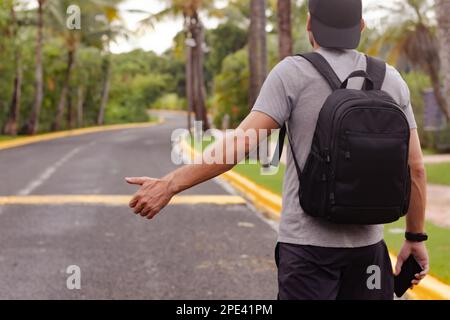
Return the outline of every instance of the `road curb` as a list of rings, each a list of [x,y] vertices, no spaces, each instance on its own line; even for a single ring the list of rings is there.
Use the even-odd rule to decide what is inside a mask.
[[[8,149],[26,145],[35,143],[57,139],[83,135],[93,133],[119,130],[123,129],[142,128],[157,125],[163,123],[165,119],[161,118],[158,121],[154,122],[136,123],[111,125],[103,126],[99,126],[84,128],[42,134],[20,138],[12,139],[14,140],[8,141],[0,142],[0,150]]]
[[[252,181],[244,177],[233,171],[229,171],[219,177],[225,180],[238,190],[238,192],[251,202],[255,207],[263,211],[263,213],[269,218],[278,221],[280,220],[282,205],[282,198],[278,195],[258,185]],[[413,290],[407,290],[408,297],[415,300],[450,300],[450,286],[429,275]],[[181,148],[187,152],[192,158],[200,155],[196,150],[194,150],[184,139],[181,144]],[[391,253],[390,254],[393,266],[395,265],[397,259],[395,255]]]

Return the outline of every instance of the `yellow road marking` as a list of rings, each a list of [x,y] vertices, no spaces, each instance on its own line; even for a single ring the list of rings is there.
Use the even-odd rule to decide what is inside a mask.
[[[32,196],[8,196],[0,197],[0,205],[75,205],[79,204],[84,205],[96,205],[119,206],[127,206],[132,197],[125,195],[41,195],[34,195]],[[203,204],[226,205],[240,205],[246,203],[243,197],[226,195],[185,195],[183,196],[175,196],[170,203],[172,205],[194,205]]]
[[[123,129],[142,128],[160,124],[164,121],[161,117],[160,120],[156,122],[137,123],[131,124],[124,124],[101,126],[77,129],[62,131],[51,133],[41,134],[33,136],[18,138],[8,141],[0,142],[0,150],[12,148],[29,144],[51,140],[94,133],[109,131],[119,130]]]

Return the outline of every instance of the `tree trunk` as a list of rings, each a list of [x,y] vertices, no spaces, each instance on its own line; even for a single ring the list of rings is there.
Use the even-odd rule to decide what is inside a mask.
[[[3,129],[4,134],[13,136],[17,135],[17,126],[19,118],[20,111],[21,93],[22,86],[23,72],[21,52],[20,46],[15,42],[15,56],[16,66],[14,83],[13,94],[11,100],[8,118]],[[13,36],[16,37],[17,36],[17,32],[16,17],[14,7],[12,7],[11,12],[13,28]]]
[[[70,89],[69,88],[69,93],[67,97],[67,109],[68,107],[67,114],[67,119],[68,127],[69,129],[73,129],[75,126],[75,117],[74,112],[75,114],[75,109],[73,106],[73,96],[71,92],[72,91],[74,90]]]
[[[278,0],[277,5],[278,27],[279,56],[280,60],[282,60],[286,57],[292,55],[293,51],[292,29],[291,18],[291,0]]]
[[[29,134],[33,135],[37,133],[39,124],[39,118],[42,105],[43,97],[43,80],[42,57],[43,31],[44,24],[43,15],[43,7],[46,0],[38,0],[38,10],[37,33],[36,43],[35,62],[35,91],[34,102],[32,111],[31,116],[26,126],[24,131]]]
[[[204,27],[197,17],[193,18],[190,18],[190,27],[189,25],[191,36],[195,43],[191,50],[191,63],[192,85],[192,105],[195,112],[195,117],[196,121],[202,121],[203,130],[209,129],[209,121],[207,115],[205,100],[206,100],[206,91],[204,81],[204,70],[203,66],[204,54],[203,50],[204,36]]]
[[[251,0],[250,6],[250,18],[251,20],[249,34],[249,60],[250,72],[249,95],[249,108],[252,108],[256,100],[267,74],[267,56],[266,25],[266,17],[265,13],[266,7],[266,0]]]
[[[77,127],[82,127],[83,125],[84,97],[84,91],[82,86],[79,86],[77,90],[77,106],[76,110],[77,114]]]
[[[21,59],[21,56],[19,52],[20,48],[16,48],[17,51],[15,56],[16,60],[16,73],[14,82],[14,86],[13,93],[10,105],[9,115],[3,130],[4,134],[13,136],[17,135],[17,125],[19,117],[20,111],[21,91],[23,75]]]
[[[206,102],[206,91],[204,77],[204,53],[203,49],[204,39],[204,29],[203,24],[199,21],[197,21],[197,27],[196,48],[195,46],[196,53],[194,57],[196,58],[196,76],[197,82],[195,90],[196,90],[199,117],[203,124],[203,130],[209,130],[209,123],[207,115]]]
[[[57,108],[57,111],[55,119],[52,125],[52,131],[56,131],[61,129],[61,124],[65,109],[67,98],[69,91],[70,79],[74,64],[75,50],[74,48],[70,48],[67,54],[67,66],[64,78],[63,85],[59,101]]]
[[[191,119],[191,115],[193,111],[193,71],[192,65],[193,67],[192,60],[192,46],[187,42],[191,39],[191,35],[189,31],[189,23],[187,19],[185,23],[186,30],[185,34],[186,44],[185,42],[186,48],[186,71],[185,69],[186,75],[186,96],[188,105],[187,120],[187,129],[190,131],[192,127]]]
[[[438,37],[440,41],[441,70],[443,76],[444,84],[444,91],[443,96],[446,101],[447,109],[447,115],[450,111],[449,109],[450,105],[450,0],[436,0],[436,9],[438,24]],[[447,117],[448,122],[450,122],[450,118]]]
[[[109,52],[105,58],[105,71],[102,93],[102,95],[100,107],[97,120],[97,125],[103,125],[104,123],[104,118],[105,112],[109,97],[110,83],[110,69],[111,65]]]

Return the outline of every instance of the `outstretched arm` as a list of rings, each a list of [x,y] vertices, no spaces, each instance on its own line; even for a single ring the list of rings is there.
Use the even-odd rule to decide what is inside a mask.
[[[160,179],[144,177],[126,178],[127,183],[139,185],[139,189],[133,197],[129,204],[136,214],[152,219],[157,214],[168,204],[173,196],[181,192],[194,186],[209,180],[230,170],[242,160],[238,155],[243,154],[247,154],[257,146],[259,142],[259,130],[266,130],[270,133],[271,130],[279,128],[278,123],[266,114],[259,112],[251,112],[238,128],[242,132],[256,131],[257,140],[246,139],[244,144],[235,143],[238,137],[232,135],[216,142],[214,149],[218,147],[227,150],[223,153],[224,159],[220,164],[206,164],[208,163],[186,165],[177,169]],[[226,152],[232,152],[233,163],[229,164],[225,160],[231,158],[226,156]],[[234,150],[229,150],[225,146],[234,145]],[[244,147],[244,151],[239,149]]]

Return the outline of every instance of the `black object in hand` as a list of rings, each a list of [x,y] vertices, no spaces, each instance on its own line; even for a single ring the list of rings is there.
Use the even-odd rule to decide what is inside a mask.
[[[400,274],[394,277],[394,291],[397,297],[401,297],[412,285],[411,281],[415,279],[415,275],[421,273],[423,270],[419,263],[416,260],[413,255],[410,255],[407,260],[403,263]]]

